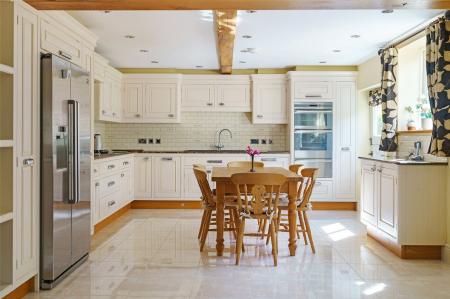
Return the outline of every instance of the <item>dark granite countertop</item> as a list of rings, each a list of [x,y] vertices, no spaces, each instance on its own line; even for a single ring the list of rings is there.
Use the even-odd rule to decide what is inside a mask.
[[[424,165],[422,166],[437,165],[446,166],[449,164],[445,161],[413,161],[405,159],[398,158],[394,158],[374,156],[360,156],[359,159],[370,160],[380,162],[389,163],[399,165],[404,165],[408,166],[409,165],[417,166]]]
[[[98,160],[108,158],[135,153],[154,154],[244,154],[247,153],[243,150],[223,150],[219,151],[215,150],[193,150],[171,151],[151,151],[135,149],[131,149],[129,150],[114,150],[107,154],[95,155],[93,160]],[[289,151],[266,151],[261,154],[289,154]]]

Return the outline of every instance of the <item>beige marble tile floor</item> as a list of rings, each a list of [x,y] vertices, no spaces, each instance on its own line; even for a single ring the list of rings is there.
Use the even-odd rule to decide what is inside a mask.
[[[205,251],[201,254],[198,249],[197,234],[201,213],[197,210],[132,210],[94,236],[89,260],[51,291],[30,294],[25,298],[93,298],[270,298],[442,298],[450,298],[450,265],[437,261],[409,261],[401,260],[366,236],[364,227],[360,224],[356,212],[331,212],[317,211],[311,212],[311,222],[317,250],[315,255],[300,239],[296,257],[288,256],[287,233],[279,233],[279,266],[274,268],[270,247],[264,241],[250,237],[246,238],[246,251],[241,258],[241,266],[234,266],[235,257],[232,251],[234,244],[232,236],[227,235],[225,256],[218,258],[215,253],[215,233],[210,233]]]

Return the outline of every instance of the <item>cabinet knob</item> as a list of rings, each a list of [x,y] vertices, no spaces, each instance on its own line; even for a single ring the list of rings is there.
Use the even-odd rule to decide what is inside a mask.
[[[165,161],[171,161],[174,159],[171,157],[163,157],[162,160]]]
[[[116,203],[113,199],[112,201],[108,202],[108,206],[112,206]]]
[[[129,164],[129,162],[128,161],[124,161],[123,164],[125,166]]]
[[[142,160],[147,161],[149,160],[149,157],[146,157]]]
[[[113,164],[107,166],[108,169],[112,169],[115,168],[115,165]]]
[[[111,114],[114,116],[116,116],[116,113],[114,112]]]
[[[316,184],[315,182],[316,186],[321,186],[323,184],[320,182],[316,182]]]
[[[135,114],[135,117],[140,117],[140,114]]]
[[[122,172],[121,177],[124,177],[126,175],[123,173]]]
[[[372,172],[375,172],[376,171],[376,167],[374,165],[371,169]]]
[[[225,104],[222,102],[219,103],[220,106],[224,106]]]
[[[168,117],[172,117],[170,118],[174,117],[174,114],[168,114]]]
[[[23,161],[23,165],[26,166],[33,166],[34,164],[34,159],[30,158],[28,159],[24,159]]]
[[[112,181],[107,184],[109,188],[110,187],[115,185],[115,183],[116,182]]]
[[[380,168],[376,170],[380,173],[382,173],[383,169],[381,168]]]
[[[320,98],[323,96],[319,95],[306,94],[305,97],[306,98]]]
[[[106,113],[106,111],[104,110],[102,110],[102,114],[105,115]]]
[[[263,115],[257,115],[257,118],[263,118]]]
[[[342,147],[341,150],[344,151],[350,151],[350,148],[348,147]]]
[[[207,106],[212,106],[213,104],[209,102],[208,101]]]
[[[97,187],[100,185],[99,182],[96,182],[95,185]]]

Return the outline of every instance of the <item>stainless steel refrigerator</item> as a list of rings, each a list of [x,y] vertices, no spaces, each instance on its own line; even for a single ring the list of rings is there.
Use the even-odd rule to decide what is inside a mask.
[[[50,289],[87,259],[90,246],[90,185],[91,139],[90,131],[91,121],[90,85],[89,73],[77,66],[65,60],[50,54],[41,55],[41,187],[41,257],[40,270],[41,288]]]

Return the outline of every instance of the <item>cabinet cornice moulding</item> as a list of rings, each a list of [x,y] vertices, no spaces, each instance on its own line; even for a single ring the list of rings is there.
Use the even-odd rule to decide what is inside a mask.
[[[276,80],[283,81],[287,80],[287,75],[283,74],[254,74],[249,76],[253,82],[259,82],[272,81]]]
[[[180,74],[147,74],[143,73],[145,74],[123,74],[123,78],[126,80],[127,79],[169,79],[180,80],[182,79],[182,75]]]
[[[287,73],[287,75],[289,80],[293,80],[302,78],[319,77],[332,77],[336,78],[343,77],[349,77],[356,78],[358,73],[357,71],[291,71]]]

